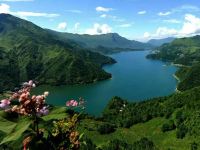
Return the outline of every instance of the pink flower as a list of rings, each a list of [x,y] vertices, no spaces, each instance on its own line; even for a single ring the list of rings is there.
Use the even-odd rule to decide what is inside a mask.
[[[76,101],[75,100],[72,104],[73,108],[74,107],[78,106],[78,102]]]
[[[39,116],[44,116],[49,114],[49,110],[48,107],[44,106],[42,109],[41,108],[37,114]]]
[[[78,102],[77,101],[72,99],[73,100],[70,100],[66,102],[66,106],[71,107],[71,106],[74,107],[78,106]]]
[[[33,81],[31,80],[27,83],[31,86],[33,85]]]
[[[4,109],[8,108],[10,104],[10,100],[7,99],[3,99],[2,101],[1,99],[0,108]]]
[[[44,97],[40,95],[36,96],[36,101],[39,102],[43,101],[44,99]]]

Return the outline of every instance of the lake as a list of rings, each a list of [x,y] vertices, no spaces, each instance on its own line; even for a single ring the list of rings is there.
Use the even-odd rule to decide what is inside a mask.
[[[57,87],[49,86],[41,86],[35,89],[38,94],[41,91],[49,91],[50,93],[47,99],[47,103],[60,106],[64,106],[67,100],[72,99],[76,99],[79,97],[83,97],[86,102],[86,112],[92,115],[100,115],[102,111],[106,105],[113,96],[119,96],[129,101],[133,102],[160,96],[165,96],[170,94],[174,92],[176,87],[177,82],[173,75],[176,71],[178,67],[168,65],[161,61],[146,59],[146,55],[150,52],[148,51],[132,51],[128,52],[123,52],[115,54],[109,55],[112,57],[118,62],[112,65],[107,65],[103,68],[108,72],[112,74],[112,78],[107,80],[98,82],[91,84],[86,85],[64,86],[55,86]]]

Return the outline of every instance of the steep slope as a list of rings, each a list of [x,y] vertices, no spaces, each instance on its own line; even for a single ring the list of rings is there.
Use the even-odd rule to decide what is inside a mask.
[[[30,79],[34,79],[38,81],[42,84],[52,84],[56,85],[65,84],[69,84],[86,83],[93,82],[97,80],[101,80],[106,79],[111,77],[111,75],[102,70],[101,66],[108,63],[114,63],[115,61],[111,58],[95,53],[86,50],[81,48],[80,46],[73,42],[69,41],[64,42],[57,40],[50,34],[45,30],[37,26],[32,23],[7,14],[0,14],[0,59],[2,60],[0,63],[0,76],[3,80],[0,81],[0,91],[12,88],[16,86],[21,82],[26,81]]]
[[[176,39],[172,37],[167,37],[169,38],[159,39],[152,39],[147,42],[148,43],[152,45],[157,47],[162,45],[166,43],[170,43],[174,40]]]
[[[65,41],[72,40],[87,48],[92,48],[90,49],[95,50],[101,52],[101,48],[103,47],[106,48],[119,49],[123,49],[142,50],[152,48],[152,45],[132,40],[129,40],[123,37],[116,33],[112,33],[97,35],[91,35],[83,34],[83,35],[68,33],[63,33],[50,30],[46,30],[49,32],[60,40]]]

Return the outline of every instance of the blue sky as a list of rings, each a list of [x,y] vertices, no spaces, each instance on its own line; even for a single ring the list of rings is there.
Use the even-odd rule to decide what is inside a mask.
[[[125,37],[131,39],[135,39],[143,41],[153,38],[163,38],[171,36],[179,37],[196,35],[200,33],[200,4],[199,0],[174,0],[170,1],[164,0],[56,0],[0,0],[0,13],[9,13],[30,21],[44,28],[47,28],[63,32],[69,32],[83,34],[100,34],[112,32],[116,32]]]

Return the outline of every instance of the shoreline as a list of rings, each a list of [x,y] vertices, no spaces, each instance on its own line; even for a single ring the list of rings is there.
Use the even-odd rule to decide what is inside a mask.
[[[173,77],[179,82],[181,82],[181,80],[179,79],[180,78],[175,75],[177,74],[173,74]]]
[[[191,67],[186,65],[180,64],[176,64],[172,62],[171,65],[179,67]]]
[[[179,84],[181,81],[174,73],[173,75],[173,76],[178,82]],[[181,93],[182,92],[177,89],[178,83],[175,89],[176,94],[177,93]]]

